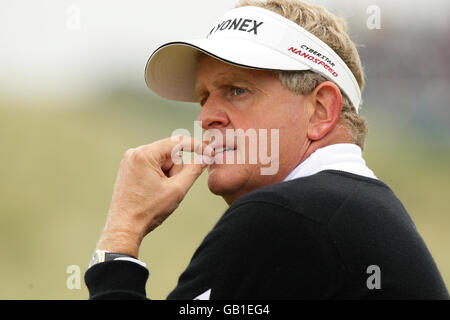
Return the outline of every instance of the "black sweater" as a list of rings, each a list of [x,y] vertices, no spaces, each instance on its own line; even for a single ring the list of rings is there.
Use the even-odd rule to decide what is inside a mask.
[[[177,287],[169,294],[168,299],[193,299],[210,289],[210,299],[445,299],[449,299],[449,294],[434,261],[405,208],[387,185],[380,181],[344,172],[329,170],[311,176],[264,187],[241,197],[230,206],[195,252],[189,265],[181,275]],[[148,275],[147,269],[132,262],[120,261],[99,263],[86,271],[85,278],[91,299],[146,298],[145,285]]]

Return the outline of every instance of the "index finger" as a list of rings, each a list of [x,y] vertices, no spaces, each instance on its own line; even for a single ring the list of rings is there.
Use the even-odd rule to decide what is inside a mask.
[[[188,136],[172,136],[172,137],[160,140],[149,145],[143,146],[143,151],[152,155],[157,162],[161,165],[165,163],[170,158],[174,164],[180,164],[181,158],[178,154],[180,151],[191,152],[201,155],[210,153],[211,147],[208,147],[208,143],[192,137]]]

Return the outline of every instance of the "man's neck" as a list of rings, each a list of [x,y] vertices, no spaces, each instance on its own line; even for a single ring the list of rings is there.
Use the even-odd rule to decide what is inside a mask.
[[[348,131],[348,129],[338,124],[333,130],[322,139],[315,141],[309,140],[307,145],[306,150],[300,160],[295,166],[294,168],[301,164],[315,152],[319,149],[323,148],[330,145],[350,143],[354,143],[354,142]]]

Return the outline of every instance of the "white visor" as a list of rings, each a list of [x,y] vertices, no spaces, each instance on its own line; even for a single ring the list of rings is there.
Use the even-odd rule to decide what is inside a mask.
[[[336,84],[347,96],[358,111],[361,103],[361,92],[358,84],[353,74],[341,58],[325,43],[295,23],[271,11],[257,7],[247,6],[228,11],[216,22],[206,38],[186,41],[172,42],[167,43],[156,49],[149,59],[145,71],[145,77],[147,85],[151,90],[162,97],[178,101],[193,102],[198,102],[194,92],[198,62],[198,52],[202,52],[224,62],[232,64],[240,67],[267,70],[290,71],[297,71],[310,70],[318,73]]]

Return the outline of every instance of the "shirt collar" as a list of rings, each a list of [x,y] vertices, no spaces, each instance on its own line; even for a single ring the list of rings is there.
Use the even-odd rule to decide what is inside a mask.
[[[312,175],[325,170],[335,170],[342,171],[370,178],[377,179],[373,172],[366,165],[365,161],[362,157],[362,151],[360,147],[354,144],[335,144],[318,149],[299,165],[286,177],[284,181],[287,181]]]

